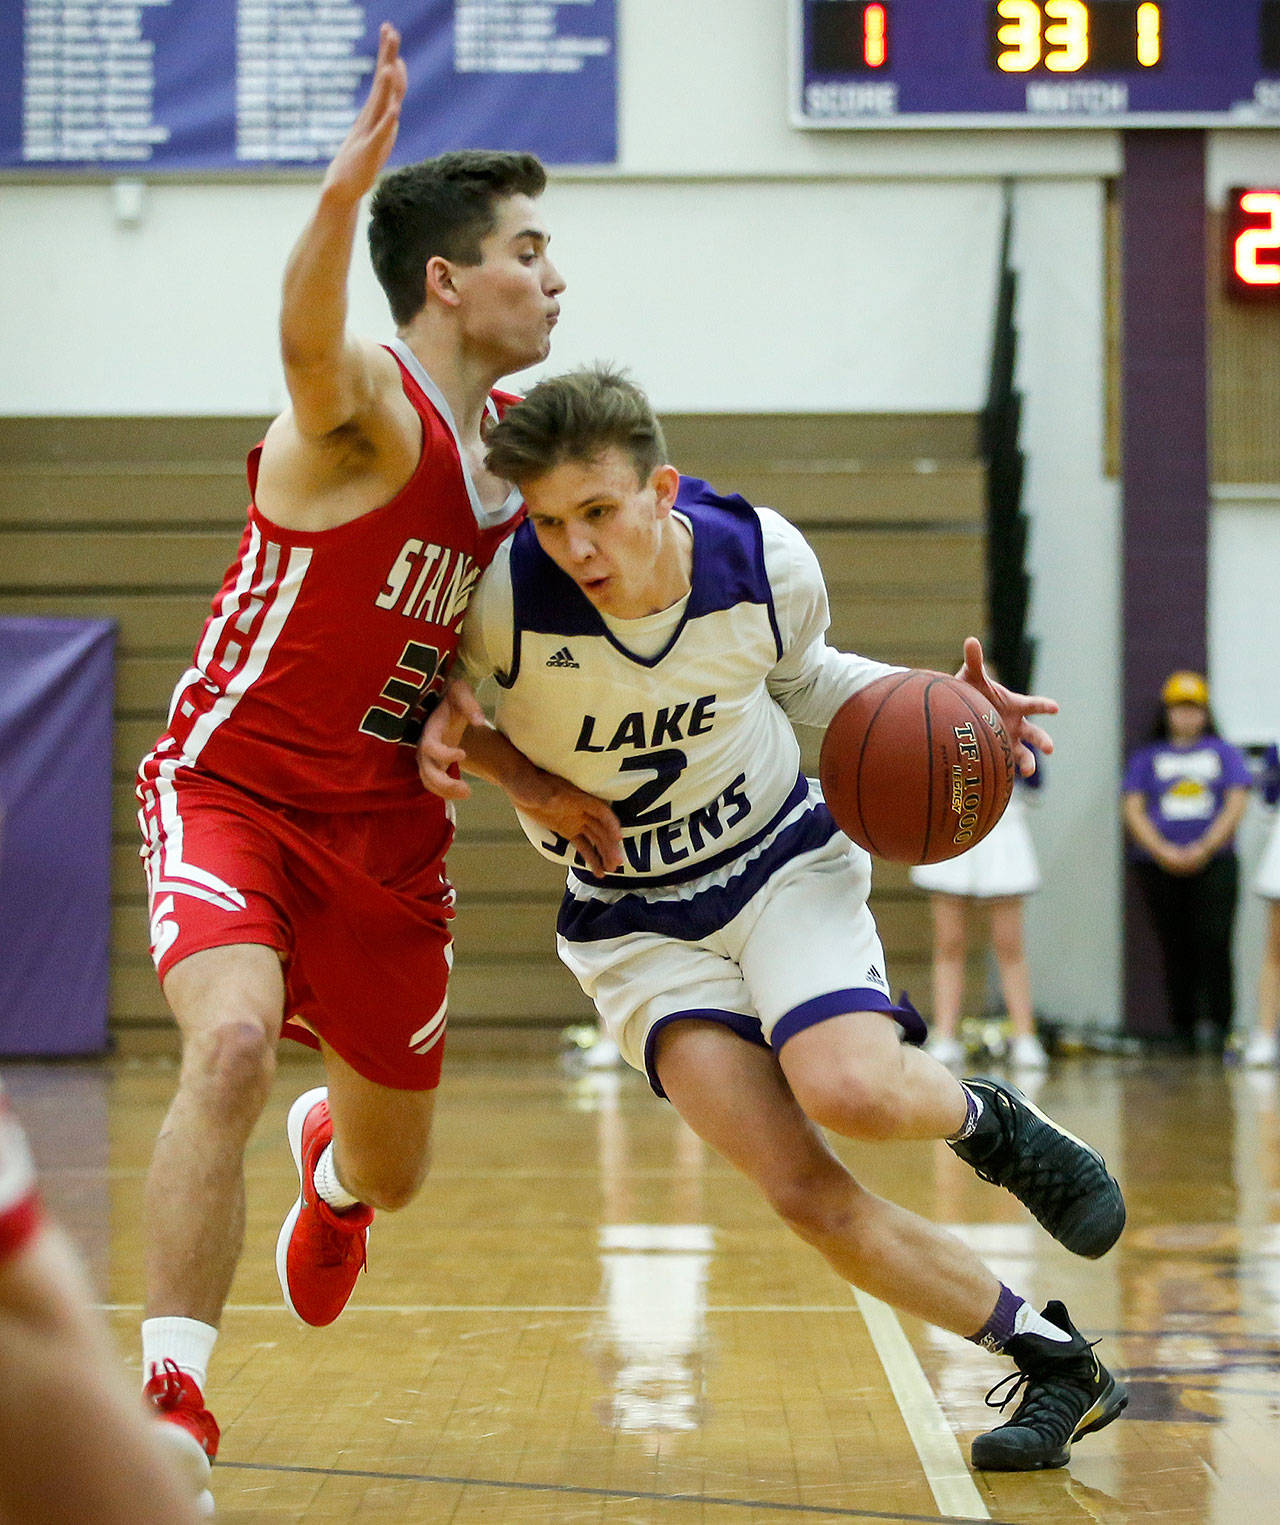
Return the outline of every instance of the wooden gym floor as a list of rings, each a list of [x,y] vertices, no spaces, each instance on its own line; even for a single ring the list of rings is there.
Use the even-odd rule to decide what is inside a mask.
[[[249,1238],[211,1371],[210,1402],[224,1429],[214,1491],[225,1522],[350,1521],[754,1525],[809,1521],[1264,1522],[1280,1512],[1280,1130],[1275,1075],[1239,1073],[1207,1060],[1061,1060],[1036,1092],[1039,1105],[1103,1149],[1127,1189],[1131,1223],[1119,1248],[1098,1264],[1076,1260],[1051,1242],[1008,1196],[979,1182],[942,1146],[840,1147],[870,1187],[958,1228],[1005,1279],[1042,1301],[1058,1295],[1130,1385],[1129,1413],[1077,1447],[1069,1470],[1027,1475],[971,1475],[964,1463],[972,1435],[991,1421],[982,1399],[1006,1363],[853,1294],[630,1072],[573,1078],[546,1041],[503,1053],[460,1035],[446,1064],[433,1177],[416,1204],[374,1226],[368,1270],[343,1318],[329,1330],[302,1329],[281,1307],[274,1269],[274,1238],[296,1188],[283,1128],[288,1102],[316,1077],[310,1059],[286,1064],[248,1156]],[[5,1065],[4,1080],[33,1137],[48,1198],[89,1257],[125,1360],[137,1368],[141,1180],[175,1074],[166,1060],[118,1060],[94,1065]]]

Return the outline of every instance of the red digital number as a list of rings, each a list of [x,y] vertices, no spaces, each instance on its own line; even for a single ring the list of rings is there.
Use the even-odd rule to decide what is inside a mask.
[[[1226,278],[1228,292],[1233,295],[1254,297],[1267,296],[1280,297],[1280,189],[1236,187],[1229,190],[1226,214]]]

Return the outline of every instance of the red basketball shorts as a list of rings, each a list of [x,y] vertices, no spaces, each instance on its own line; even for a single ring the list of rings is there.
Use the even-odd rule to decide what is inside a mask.
[[[267,804],[227,784],[180,769],[174,777],[140,781],[138,792],[149,895],[151,954],[161,981],[178,962],[196,951],[244,943],[268,945],[282,956],[286,986],[284,1034],[315,1048],[317,1035],[363,1077],[391,1088],[429,1090],[439,1082],[446,1021],[453,893],[444,874],[443,853],[453,833],[438,799],[426,793],[410,805],[365,812],[319,814]]]
[[[37,1196],[33,1163],[22,1128],[10,1110],[2,1089],[0,1092],[0,1264],[17,1255],[34,1236],[41,1222],[41,1213]]]

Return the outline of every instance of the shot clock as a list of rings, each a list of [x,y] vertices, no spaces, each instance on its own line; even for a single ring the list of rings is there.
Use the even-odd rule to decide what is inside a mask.
[[[947,0],[793,0],[794,122],[808,127],[1203,126],[1280,126],[1280,0]]]

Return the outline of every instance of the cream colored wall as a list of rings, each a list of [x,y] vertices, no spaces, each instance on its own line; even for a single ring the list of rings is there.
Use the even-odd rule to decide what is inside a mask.
[[[788,125],[787,7],[776,0],[620,0],[620,164],[557,177],[546,204],[569,283],[555,366],[606,356],[626,361],[664,410],[976,410],[983,400],[1002,180],[1016,182],[1028,480],[1039,684],[1064,702],[1052,785],[1036,826],[1048,881],[1031,920],[1043,1004],[1076,1020],[1118,1020],[1118,835],[1112,808],[1118,681],[1113,650],[1118,621],[1116,492],[1102,468],[1102,179],[1119,171],[1120,140],[1111,132],[802,132]],[[136,225],[118,221],[110,183],[5,181],[0,197],[0,414],[264,414],[283,404],[274,330],[280,267],[311,206],[315,181],[149,184]],[[1218,134],[1211,141],[1211,182],[1221,187],[1275,165],[1273,134]],[[352,326],[385,333],[383,302],[361,253],[351,283]],[[1250,559],[1249,537],[1219,537],[1214,579],[1218,612]],[[1251,646],[1232,670],[1274,685],[1273,662]]]

